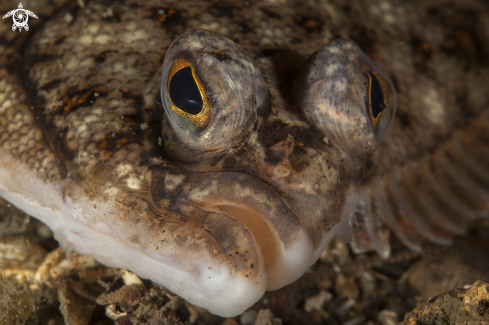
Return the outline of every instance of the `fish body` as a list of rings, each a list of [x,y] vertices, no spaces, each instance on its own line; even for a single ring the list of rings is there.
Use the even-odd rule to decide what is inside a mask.
[[[343,14],[343,8],[320,3],[304,6],[292,1],[287,6],[265,3],[163,2],[120,1],[103,3],[63,4],[28,7],[41,17],[30,26],[34,35],[5,34],[0,62],[0,196],[49,225],[62,246],[90,256],[109,266],[127,269],[163,285],[193,303],[222,316],[238,315],[260,298],[264,291],[276,289],[296,280],[314,263],[334,235],[351,241],[353,220],[368,237],[373,248],[385,254],[386,246],[379,245],[379,228],[364,226],[383,218],[409,247],[417,249],[421,237],[449,244],[453,233],[463,233],[471,220],[487,211],[487,162],[488,96],[482,85],[489,72],[482,58],[458,65],[470,54],[435,49],[446,42],[434,32],[425,34],[420,26],[436,31],[439,25],[416,18],[411,3],[395,8],[375,3],[351,6],[355,21]],[[402,20],[395,28],[389,25],[389,12],[420,20],[412,32],[434,48],[429,60],[416,52],[418,43],[404,44],[410,24]],[[187,97],[178,93],[177,75],[198,95],[190,99],[201,102],[198,113],[183,107]],[[455,195],[462,189],[475,192],[476,196]],[[352,40],[334,40],[338,37],[358,39],[359,48]],[[447,158],[447,150],[454,153],[455,160]],[[447,177],[438,182],[437,172]]]

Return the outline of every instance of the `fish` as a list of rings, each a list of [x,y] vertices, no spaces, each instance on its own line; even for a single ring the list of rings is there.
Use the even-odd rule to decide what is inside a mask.
[[[390,252],[384,223],[412,250],[420,250],[424,238],[446,245],[465,232],[471,221],[487,215],[487,160],[488,96],[482,85],[489,72],[483,64],[455,65],[469,54],[435,49],[435,44],[445,44],[431,34],[416,30],[417,37],[427,37],[425,53],[418,54],[416,41],[409,46],[391,40],[394,35],[402,40],[408,35],[405,22],[398,29],[389,27],[389,13],[402,9],[375,5],[362,17],[361,4],[353,8],[358,16],[352,31],[340,23],[350,18],[339,15],[336,21],[325,21],[333,9],[324,4],[302,6],[294,1],[282,7],[268,3],[239,3],[139,1],[60,3],[24,4],[39,16],[27,33],[6,34],[0,46],[0,196],[48,225],[63,248],[90,256],[108,266],[126,269],[164,286],[190,302],[226,318],[240,314],[260,298],[266,290],[276,290],[298,279],[317,259],[335,235],[347,242],[356,238],[356,250],[374,249],[384,258]],[[359,22],[371,24],[382,19],[375,42],[366,35],[355,35]],[[423,64],[416,61],[422,55],[433,56]],[[462,41],[471,42],[471,34],[463,34]],[[413,10],[408,3],[403,10]]]

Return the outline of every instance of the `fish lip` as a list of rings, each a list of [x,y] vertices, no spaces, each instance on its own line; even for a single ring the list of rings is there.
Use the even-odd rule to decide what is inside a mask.
[[[266,288],[266,276],[264,272],[252,282],[247,278],[235,272],[220,260],[214,260],[219,269],[210,271],[203,262],[212,261],[213,252],[203,251],[204,257],[198,261],[198,251],[190,261],[197,267],[184,267],[175,261],[171,252],[154,249],[152,242],[160,237],[150,235],[161,235],[158,226],[158,213],[149,209],[151,225],[145,228],[147,231],[139,232],[133,227],[124,227],[124,233],[111,220],[120,221],[120,205],[114,204],[115,198],[139,201],[143,198],[119,187],[113,187],[118,196],[110,195],[111,200],[106,200],[102,197],[98,197],[93,200],[85,195],[84,189],[74,184],[67,193],[62,185],[45,182],[23,163],[19,163],[0,149],[0,195],[16,206],[21,207],[26,212],[47,224],[53,231],[61,246],[70,247],[79,254],[91,256],[106,266],[131,270],[143,278],[150,279],[162,285],[191,303],[207,309],[211,312],[226,317],[233,317],[242,313],[263,296]],[[136,243],[130,240],[131,234],[141,234],[141,243]],[[216,275],[212,280],[208,282],[208,276]],[[124,209],[128,215],[135,211]],[[118,225],[128,225],[124,220]],[[198,268],[201,272],[190,272]],[[98,206],[94,210],[94,202]]]
[[[267,224],[270,232],[274,235],[277,251],[281,257],[268,266],[267,270],[269,281],[267,290],[278,289],[298,279],[317,259],[332,238],[338,230],[337,224],[333,225],[326,233],[314,228],[314,224],[307,219],[314,217],[303,213],[296,213],[290,203],[277,190],[262,179],[250,174],[236,171],[209,171],[195,170],[177,163],[161,165],[154,170],[151,179],[150,192],[152,201],[156,206],[161,200],[168,210],[181,214],[183,209],[190,209],[184,213],[192,213],[189,205],[205,211],[205,207],[221,204],[233,205],[246,207],[256,211]],[[253,247],[258,253],[262,253],[262,248],[258,244]],[[171,206],[170,201],[179,203],[179,207]],[[252,234],[256,242],[256,234]],[[216,239],[216,235],[210,235]],[[265,268],[261,265],[260,270]]]
[[[267,290],[273,290],[278,289],[298,279],[310,266],[314,261],[314,246],[311,238],[301,220],[286,200],[272,187],[260,179],[248,174],[236,172],[214,172],[193,175],[188,181],[187,187],[190,191],[182,191],[180,199],[193,205],[205,211],[224,213],[240,222],[252,232],[255,239],[265,260],[265,267],[269,280]],[[248,217],[236,215],[237,209],[249,213]],[[223,186],[213,186],[205,187],[213,181]],[[266,229],[256,229],[256,224],[266,225]],[[192,190],[200,186],[207,190]],[[256,220],[247,223],[246,217]],[[270,251],[274,251],[272,260],[270,260]],[[263,245],[273,243],[273,248]],[[267,236],[266,241],[259,236]]]

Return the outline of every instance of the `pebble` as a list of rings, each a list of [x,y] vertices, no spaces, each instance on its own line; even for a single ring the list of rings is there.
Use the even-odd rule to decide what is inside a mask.
[[[342,273],[338,273],[336,277],[335,286],[335,292],[338,296],[343,297],[344,297],[355,300],[359,297],[359,290],[357,285],[353,276],[348,276]]]
[[[272,325],[272,314],[269,309],[264,309],[266,310],[261,310],[259,311],[255,321],[253,324],[254,325]]]
[[[253,323],[257,317],[257,315],[256,311],[252,310],[248,310],[243,313],[240,318],[240,324],[243,325],[249,325],[253,324]]]
[[[333,281],[330,279],[325,279],[327,280],[323,280],[318,283],[318,288],[321,289],[327,290],[331,289],[333,285]]]
[[[222,324],[221,322],[221,325],[239,325],[239,323],[232,318],[228,318],[224,320]]]
[[[143,281],[135,274],[129,271],[122,269],[121,269],[120,273],[122,278],[125,285],[131,285],[143,288],[144,286]]]
[[[343,303],[336,311],[337,316],[341,317],[339,318],[344,318],[347,312],[355,305],[356,301],[357,300],[351,299],[349,299]]]
[[[369,272],[365,271],[361,271],[358,275],[360,286],[362,292],[362,296],[365,298],[371,296],[372,294],[376,289],[376,284],[377,286],[376,280],[373,275]]]
[[[443,320],[445,324],[489,324],[489,283],[478,280],[472,285],[470,289],[458,289],[450,291],[432,298],[420,304],[413,310],[409,312],[404,316],[404,320],[399,325],[434,324],[439,324],[438,320]]]
[[[378,321],[383,325],[396,325],[398,322],[398,316],[396,312],[388,310],[384,309],[386,310],[382,310],[378,315]]]
[[[321,310],[324,303],[331,300],[333,296],[330,292],[323,290],[322,289],[319,293],[306,299],[305,303],[304,308],[306,312],[317,311]]]
[[[329,245],[323,252],[320,257],[320,261],[323,263],[328,263],[340,266],[345,264],[348,259],[349,255],[349,250],[347,245],[336,237],[335,236]]]
[[[360,325],[365,324],[365,316],[357,316],[343,323],[343,325]]]

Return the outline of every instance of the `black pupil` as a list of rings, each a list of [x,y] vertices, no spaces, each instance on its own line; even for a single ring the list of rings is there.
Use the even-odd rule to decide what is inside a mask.
[[[203,105],[203,101],[198,87],[193,77],[191,67],[186,67],[176,72],[172,77],[169,87],[169,94],[173,104],[186,113],[195,115],[201,112]]]
[[[383,92],[379,82],[375,75],[371,72],[367,72],[370,78],[369,79],[370,83],[369,88],[370,86],[370,105],[372,113],[373,118],[377,118],[378,115],[384,110],[386,106],[384,102]]]

